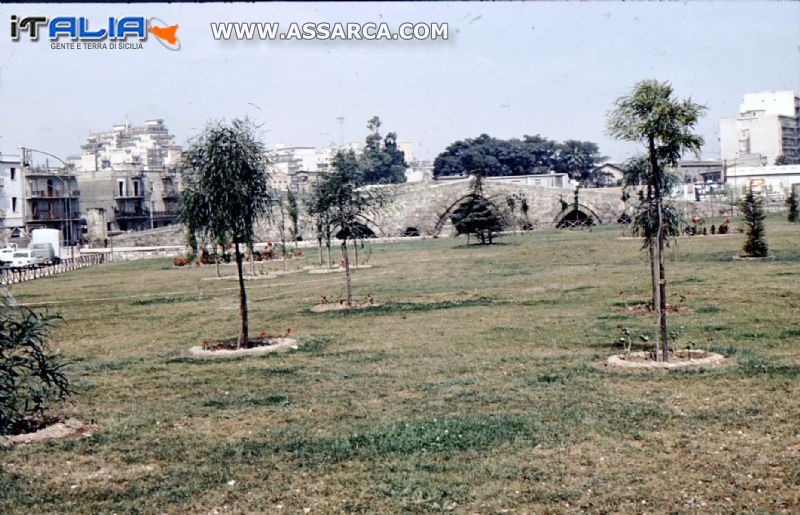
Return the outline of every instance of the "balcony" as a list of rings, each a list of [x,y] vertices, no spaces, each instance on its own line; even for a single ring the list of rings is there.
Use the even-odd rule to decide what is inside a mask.
[[[119,194],[115,194],[114,198],[115,200],[138,199],[143,199],[144,197],[144,192],[139,192],[141,193],[126,193],[121,195]]]
[[[48,198],[59,199],[63,199],[80,197],[80,191],[78,190],[67,191],[57,190],[31,190],[26,198],[33,199]]]
[[[180,195],[176,190],[172,189],[170,190],[165,190],[163,193],[162,198],[167,199],[176,199],[180,197]]]
[[[80,212],[66,213],[44,212],[46,213],[36,213],[27,215],[25,219],[29,222],[56,222],[74,220],[80,219]]]
[[[136,211],[131,211],[115,210],[115,218],[118,220],[126,220],[141,219],[145,219],[150,217],[150,213],[146,210]]]

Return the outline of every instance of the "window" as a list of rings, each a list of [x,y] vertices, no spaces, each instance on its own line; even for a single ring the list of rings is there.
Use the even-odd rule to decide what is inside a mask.
[[[16,170],[16,168],[12,167],[10,169],[10,180],[15,180]]]
[[[11,211],[15,213],[17,212],[17,197],[12,197],[11,201]]]

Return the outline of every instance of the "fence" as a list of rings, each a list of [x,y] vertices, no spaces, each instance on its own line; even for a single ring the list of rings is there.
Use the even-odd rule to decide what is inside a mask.
[[[27,281],[39,278],[52,276],[61,273],[79,269],[103,263],[106,260],[104,255],[100,254],[98,255],[90,255],[64,259],[57,264],[39,266],[24,268],[6,268],[0,269],[0,284],[5,285],[13,284]]]

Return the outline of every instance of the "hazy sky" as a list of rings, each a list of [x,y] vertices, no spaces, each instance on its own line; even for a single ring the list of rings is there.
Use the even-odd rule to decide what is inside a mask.
[[[699,128],[706,139],[703,157],[718,158],[718,118],[736,115],[743,92],[800,88],[800,2],[611,3],[545,2],[541,3],[243,4],[143,5],[0,5],[0,152],[16,153],[19,146],[30,146],[60,155],[77,154],[89,131],[106,130],[128,118],[136,125],[150,118],[163,118],[180,145],[212,119],[249,116],[261,124],[265,144],[324,146],[340,140],[337,117],[344,117],[344,141],[364,140],[366,120],[377,113],[387,129],[414,143],[415,157],[433,158],[453,141],[485,133],[504,138],[538,133],[553,139],[584,139],[598,142],[602,152],[618,161],[637,151],[635,145],[616,142],[605,135],[605,117],[614,100],[645,77],[671,81],[678,92],[708,106],[708,113]],[[11,42],[8,21],[11,16],[86,16],[98,24],[109,16],[153,16],[179,27],[182,50],[170,53],[155,41],[145,42],[143,50],[52,50],[48,40]],[[406,21],[449,22],[449,41],[316,41],[216,42],[211,36],[210,21],[308,22],[387,22],[394,27]]]

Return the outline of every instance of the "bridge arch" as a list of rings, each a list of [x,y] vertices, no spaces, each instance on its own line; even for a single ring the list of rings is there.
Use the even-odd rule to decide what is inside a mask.
[[[556,228],[565,228],[582,227],[598,225],[602,225],[602,220],[594,210],[583,204],[575,204],[573,203],[564,208],[555,218],[553,222]]]

